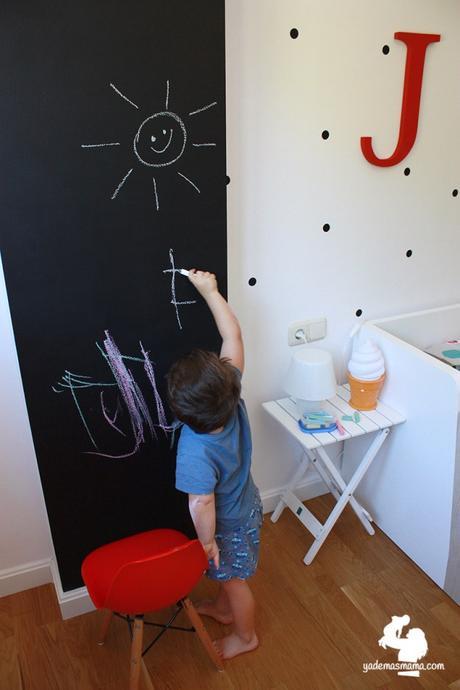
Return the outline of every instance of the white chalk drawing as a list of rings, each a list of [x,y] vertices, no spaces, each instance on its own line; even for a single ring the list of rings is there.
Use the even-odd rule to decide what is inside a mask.
[[[187,181],[190,185],[194,187],[198,193],[201,193],[199,188],[188,178],[184,175],[182,173],[178,172],[179,177],[180,176]]]
[[[167,80],[166,85],[166,104],[165,102],[166,111],[168,111],[169,107],[169,98],[170,84],[169,80]]]
[[[139,106],[134,103],[129,99],[112,83],[110,83],[110,87],[122,98],[133,106],[134,108],[139,109]]]
[[[155,178],[153,178],[153,184],[154,188],[155,200],[156,209],[158,212],[159,208],[159,200],[157,191],[157,187]]]
[[[120,142],[108,142],[108,143],[88,144],[82,144],[81,147],[84,148],[97,148],[109,146],[117,146],[121,145]]]
[[[153,171],[160,171],[178,162],[183,155],[189,142],[189,137],[184,119],[170,109],[170,81],[166,80],[166,89],[165,108],[144,118],[138,127],[132,141],[135,162]],[[82,149],[96,149],[114,146],[121,146],[121,142],[103,142],[99,143],[81,144]],[[141,112],[141,108],[129,98],[114,84],[110,82],[110,86],[117,95],[134,108]],[[115,200],[134,168],[130,168],[118,184],[111,196],[111,200]],[[154,190],[154,204],[156,211],[160,210],[160,201],[158,185],[156,176],[151,176]],[[210,109],[217,105],[217,100],[210,103],[188,113],[188,117],[193,117]],[[218,145],[214,142],[190,142],[193,148],[214,148]],[[189,183],[198,194],[202,193],[197,184],[182,172],[177,171],[178,175]]]
[[[132,167],[124,177],[115,190],[111,198],[114,199],[117,195],[119,191],[122,187],[125,182],[131,173],[132,173],[133,170]]]
[[[196,300],[184,301],[177,301],[176,296],[176,288],[175,284],[176,274],[181,274],[182,269],[177,269],[175,266],[174,253],[173,249],[169,249],[169,257],[171,268],[163,270],[163,273],[171,273],[171,294],[172,296],[171,303],[175,308],[177,322],[180,329],[182,330],[182,325],[179,313],[179,306],[182,306],[196,304]]]
[[[212,103],[205,106],[189,113],[189,116],[193,116],[202,112],[218,104],[216,103],[218,102],[212,102]]]
[[[177,161],[183,154],[187,140],[187,133],[184,123],[178,115],[165,111],[150,116],[141,123],[134,139],[134,152],[139,161],[148,167],[166,167]]]

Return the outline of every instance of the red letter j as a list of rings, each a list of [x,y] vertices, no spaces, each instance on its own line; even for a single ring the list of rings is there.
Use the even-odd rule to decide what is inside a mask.
[[[377,166],[392,166],[401,162],[408,154],[412,148],[417,134],[423,74],[426,50],[429,44],[440,41],[440,35],[398,32],[393,36],[407,45],[407,52],[403,95],[398,143],[394,152],[389,158],[378,158],[372,148],[372,137],[361,137],[361,149],[367,161]]]

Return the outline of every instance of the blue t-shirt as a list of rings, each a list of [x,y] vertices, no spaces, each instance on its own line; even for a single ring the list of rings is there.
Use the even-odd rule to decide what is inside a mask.
[[[216,531],[233,530],[247,520],[255,498],[256,489],[250,471],[251,464],[252,444],[249,422],[244,401],[240,399],[235,413],[221,432],[215,434],[194,432],[188,425],[183,425],[178,445],[176,471],[176,489],[191,494],[215,494],[216,510]]]

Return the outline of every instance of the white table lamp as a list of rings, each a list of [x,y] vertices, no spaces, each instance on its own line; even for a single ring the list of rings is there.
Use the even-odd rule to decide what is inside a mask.
[[[300,419],[304,413],[321,411],[323,402],[336,394],[336,381],[331,354],[325,350],[310,348],[305,348],[293,354],[285,381],[285,391],[292,397],[296,399],[297,410]]]

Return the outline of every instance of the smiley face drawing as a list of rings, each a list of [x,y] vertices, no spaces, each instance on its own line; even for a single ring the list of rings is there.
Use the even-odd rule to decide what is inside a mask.
[[[188,143],[187,129],[183,118],[169,109],[170,84],[168,79],[166,83],[166,101],[164,110],[150,114],[141,122],[133,139],[133,148],[136,162],[148,168],[159,169],[174,165],[182,156]],[[134,170],[131,166],[111,195],[111,200],[116,199],[120,191]],[[105,142],[94,144],[81,144],[82,149],[92,149],[104,147],[120,146],[122,142]],[[140,110],[139,106],[122,93],[114,84],[110,82],[110,87],[126,102],[135,109]],[[217,105],[216,101],[188,113],[189,118],[195,116]],[[152,178],[156,211],[160,208],[159,194],[156,177]],[[191,179],[178,170],[176,174],[191,185],[199,195],[201,191]],[[197,143],[193,142],[191,147],[215,147],[216,143]]]
[[[154,167],[163,167],[171,165],[181,157],[185,149],[187,138],[185,124],[179,116],[172,112],[164,111],[150,116],[143,121],[138,130],[134,139],[134,152],[140,162],[147,166]]]

